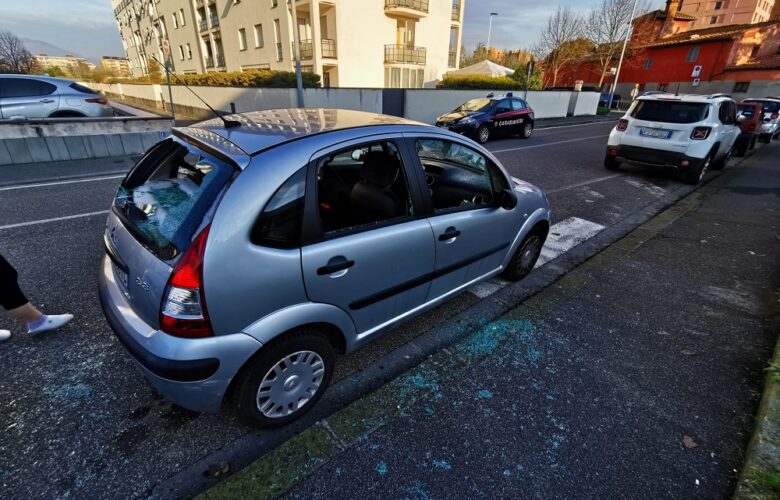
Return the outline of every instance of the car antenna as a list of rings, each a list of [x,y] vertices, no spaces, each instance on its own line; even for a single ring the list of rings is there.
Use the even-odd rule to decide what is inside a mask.
[[[222,121],[226,129],[240,127],[241,123],[240,121],[229,119],[224,116],[214,108],[211,106],[195,92],[186,84],[180,80],[178,78],[173,72],[169,71],[168,72],[178,84],[182,85],[204,104],[208,109]],[[152,55],[152,59],[162,66],[164,66],[156,57]]]

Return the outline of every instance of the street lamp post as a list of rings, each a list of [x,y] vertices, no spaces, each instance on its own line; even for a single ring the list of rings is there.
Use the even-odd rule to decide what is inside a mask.
[[[299,29],[297,15],[296,2],[293,0],[291,7],[293,27],[293,33],[295,65],[296,74],[297,102],[299,108],[303,108],[305,106],[304,101],[304,95],[302,77],[302,73],[300,49]]]
[[[498,12],[491,12],[490,14],[489,27],[486,50],[487,55],[489,56],[490,42],[491,41],[492,27],[493,17],[498,16]]]
[[[628,41],[632,33],[633,24],[632,24],[637,6],[639,0],[634,0],[633,6],[629,20],[629,27],[626,33],[618,65],[615,72],[610,90],[608,104],[608,113],[612,108],[612,103],[622,64],[627,46]]]

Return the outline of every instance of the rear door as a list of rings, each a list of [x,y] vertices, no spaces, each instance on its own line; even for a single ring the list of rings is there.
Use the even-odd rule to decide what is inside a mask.
[[[113,263],[115,274],[124,294],[137,314],[149,325],[158,328],[161,302],[173,265],[204,226],[216,200],[235,172],[234,166],[178,139],[170,138],[151,148],[125,178],[120,186],[107,222],[104,240],[106,250]]]
[[[510,134],[514,133],[519,129],[516,118],[516,111],[513,110],[510,99],[502,99],[496,106],[493,122],[494,130],[500,134]]]
[[[424,173],[429,189],[426,194],[430,213],[429,222],[433,231],[436,254],[434,277],[428,299],[433,300],[498,269],[501,265],[519,229],[515,213],[498,207],[494,202],[497,192],[509,187],[509,181],[500,169],[487,157],[463,143],[441,138],[419,136],[414,138],[412,146],[417,155],[418,167]]]
[[[2,107],[3,118],[23,117],[28,118],[43,118],[47,117],[58,109],[59,97],[55,92],[57,87],[50,83],[28,78],[0,78],[0,103]]]
[[[732,101],[721,101],[719,109],[719,140],[718,157],[726,154],[733,146],[740,133],[739,125],[737,121],[736,104]]]
[[[415,178],[409,176],[409,158],[403,152],[403,136],[397,135],[354,141],[319,152],[312,160],[307,185],[316,187],[307,190],[302,265],[306,290],[309,300],[338,306],[351,316],[359,333],[367,336],[407,312],[424,303],[428,295],[435,257],[432,232],[427,220],[419,216],[420,194]]]

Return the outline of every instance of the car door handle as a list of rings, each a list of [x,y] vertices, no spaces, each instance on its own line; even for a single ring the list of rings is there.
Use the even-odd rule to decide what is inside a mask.
[[[42,103],[51,103],[56,102],[52,99],[44,99],[39,101]]]
[[[460,236],[461,232],[454,227],[448,227],[444,233],[439,236],[439,241],[444,241],[453,240],[459,236]]]
[[[344,275],[348,269],[352,268],[355,264],[354,260],[347,260],[343,257],[334,257],[329,261],[327,265],[317,269],[317,274],[321,276],[328,275],[334,275],[343,271],[345,271],[337,276],[331,276],[333,277],[339,277]]]

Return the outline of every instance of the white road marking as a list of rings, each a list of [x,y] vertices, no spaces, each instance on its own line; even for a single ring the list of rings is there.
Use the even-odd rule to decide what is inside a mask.
[[[67,180],[33,184],[19,185],[17,186],[1,187],[0,191],[6,191],[41,187],[62,185],[100,181],[105,180],[124,178],[125,174],[117,175],[97,177],[73,180]]]
[[[553,142],[543,144],[539,144],[514,148],[510,148],[490,151],[494,154],[498,154],[508,152],[530,149],[546,147],[569,143],[577,142],[599,138],[605,138],[609,137],[609,134],[601,134],[603,135],[592,136]]]
[[[597,121],[574,124],[566,125],[559,125],[561,126],[554,125],[545,127],[541,127],[535,130],[538,132],[549,130],[561,129],[566,128],[579,127],[591,125],[595,125],[608,124],[614,127],[618,119],[617,117],[614,121],[610,120],[601,120]]]
[[[566,252],[594,236],[604,229],[604,226],[576,217],[570,217],[552,226],[536,266],[538,267]],[[510,282],[498,278],[494,278],[469,288],[469,292],[483,299],[504,288]]]
[[[563,191],[585,186],[596,183],[611,179],[623,175],[619,173],[618,174],[614,174],[581,182],[579,183],[573,184],[550,190],[545,190],[546,193],[549,194]]]
[[[73,215],[54,218],[12,224],[0,226],[0,230],[31,226],[68,220],[108,214],[108,209],[103,211],[92,212]]]

